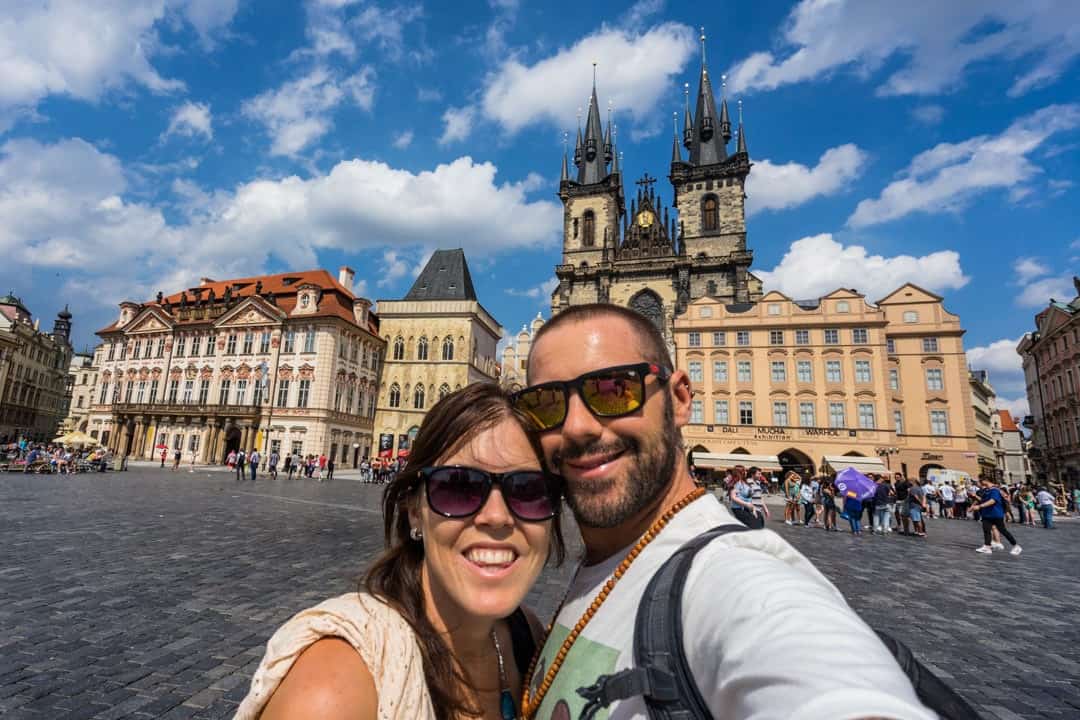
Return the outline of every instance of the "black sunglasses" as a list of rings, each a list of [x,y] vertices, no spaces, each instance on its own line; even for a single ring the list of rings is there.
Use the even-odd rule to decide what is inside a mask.
[[[520,520],[532,522],[552,519],[559,512],[562,481],[558,476],[538,470],[522,470],[505,473],[493,473],[467,466],[438,466],[421,468],[418,476],[425,482],[427,503],[433,512],[447,518],[464,518],[477,513],[486,503],[493,486],[497,485],[510,512]]]
[[[568,381],[553,381],[528,387],[512,395],[512,402],[517,409],[529,416],[540,430],[548,430],[558,427],[565,421],[571,391],[576,391],[586,406],[596,417],[618,417],[635,412],[644,405],[646,397],[645,380],[648,375],[655,375],[660,382],[666,382],[671,376],[671,370],[653,363],[643,362],[595,370]]]

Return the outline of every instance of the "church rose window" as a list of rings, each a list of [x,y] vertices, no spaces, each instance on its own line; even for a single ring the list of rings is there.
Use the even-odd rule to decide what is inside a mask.
[[[649,291],[642,291],[633,297],[630,302],[629,307],[651,321],[662,334],[664,332],[663,307],[659,298],[653,293]]]

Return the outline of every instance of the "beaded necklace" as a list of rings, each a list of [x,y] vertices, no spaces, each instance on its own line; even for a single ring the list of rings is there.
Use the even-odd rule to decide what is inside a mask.
[[[617,567],[561,645],[537,690],[535,697],[531,694],[531,681],[543,649],[539,647],[533,657],[523,683],[521,711],[523,720],[528,720],[534,716],[551,686],[566,657],[576,640],[633,562],[675,515],[691,503],[704,495],[706,491],[703,487],[699,487],[677,502],[652,524]],[[562,603],[554,615],[556,619],[562,608]],[[564,595],[563,604],[567,601]],[[548,629],[549,633],[553,624]]]
[[[491,633],[491,638],[495,647],[498,663],[498,668],[501,688],[500,695],[500,713],[503,720],[517,720],[517,716],[515,704],[509,686],[505,670],[504,661],[499,641],[494,628]]]

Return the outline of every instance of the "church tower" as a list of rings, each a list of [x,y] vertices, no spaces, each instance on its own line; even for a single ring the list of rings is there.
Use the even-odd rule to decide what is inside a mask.
[[[567,304],[607,301],[607,287],[594,272],[613,257],[620,240],[620,223],[625,214],[625,205],[612,121],[609,116],[606,132],[602,125],[594,79],[583,135],[579,126],[573,157],[575,171],[572,175],[564,152],[559,192],[564,207],[563,258],[557,273],[560,277],[562,294],[575,294],[572,301],[567,297]]]
[[[705,36],[702,32],[702,60],[696,104],[692,114],[687,87],[682,143],[688,154],[684,162],[675,137],[669,178],[673,188],[680,221],[682,250],[702,270],[723,261],[720,275],[708,271],[697,273],[702,286],[691,288],[691,296],[696,297],[706,294],[730,298],[736,302],[747,302],[756,299],[749,272],[753,254],[747,249],[745,211],[745,182],[751,167],[740,113],[735,152],[728,156],[727,147],[733,135],[726,94],[722,94],[719,113],[705,58]]]

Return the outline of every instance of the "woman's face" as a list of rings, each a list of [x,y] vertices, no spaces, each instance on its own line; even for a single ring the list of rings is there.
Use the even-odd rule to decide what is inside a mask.
[[[422,485],[409,514],[412,527],[420,527],[425,552],[423,581],[427,598],[449,630],[459,618],[501,619],[512,613],[520,604],[540,573],[548,555],[553,521],[531,522],[520,520],[510,512],[497,484],[479,511],[470,517],[455,519],[444,518],[430,510]],[[541,465],[524,431],[514,420],[508,418],[478,434],[454,454],[439,459],[438,465],[463,465],[498,474],[518,470],[541,470]]]

